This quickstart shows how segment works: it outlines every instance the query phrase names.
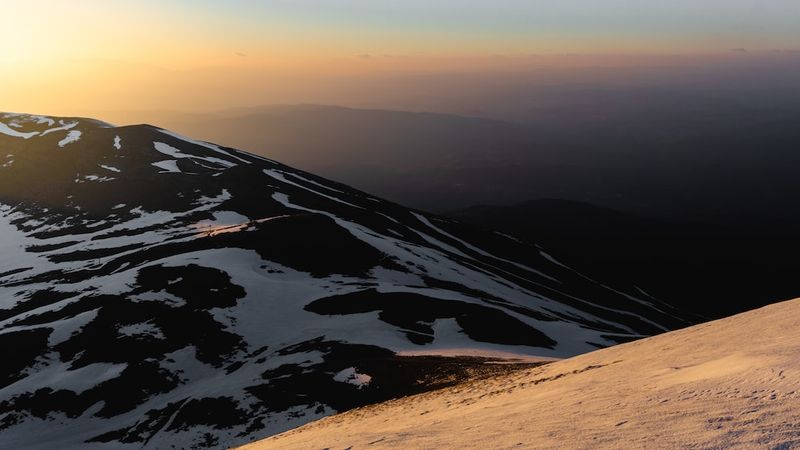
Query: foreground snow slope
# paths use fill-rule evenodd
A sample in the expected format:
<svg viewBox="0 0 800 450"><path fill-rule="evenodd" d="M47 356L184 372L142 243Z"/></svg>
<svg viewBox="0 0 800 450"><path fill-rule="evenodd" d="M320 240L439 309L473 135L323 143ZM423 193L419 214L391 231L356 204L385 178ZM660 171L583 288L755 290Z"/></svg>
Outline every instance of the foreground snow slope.
<svg viewBox="0 0 800 450"><path fill-rule="evenodd" d="M251 449L346 448L706 448L800 448L800 300L794 300L706 324L594 352L527 371L367 407L322 420L247 447Z"/></svg>

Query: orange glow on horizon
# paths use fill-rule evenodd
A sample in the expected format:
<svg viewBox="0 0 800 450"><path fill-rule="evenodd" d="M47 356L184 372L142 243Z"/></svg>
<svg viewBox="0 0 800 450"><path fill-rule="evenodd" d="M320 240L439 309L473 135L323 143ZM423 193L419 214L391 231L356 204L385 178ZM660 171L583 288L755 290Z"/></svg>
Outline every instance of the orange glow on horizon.
<svg viewBox="0 0 800 450"><path fill-rule="evenodd" d="M564 72L613 67L619 69L713 61L745 56L730 52L736 37L721 33L702 35L680 33L576 29L541 26L511 30L492 22L479 32L471 30L466 24L422 27L410 21L405 29L346 17L312 18L264 9L252 14L217 9L208 2L113 1L85 0L74 2L44 0L34 6L17 1L4 6L0 24L0 109L57 114L88 114L103 110L169 108L188 110L211 109L281 102L314 102L341 101L333 92L336 78L385 77L438 73L530 72L532 77L558 77ZM785 38L766 35L751 43L751 54L787 48Z"/></svg>

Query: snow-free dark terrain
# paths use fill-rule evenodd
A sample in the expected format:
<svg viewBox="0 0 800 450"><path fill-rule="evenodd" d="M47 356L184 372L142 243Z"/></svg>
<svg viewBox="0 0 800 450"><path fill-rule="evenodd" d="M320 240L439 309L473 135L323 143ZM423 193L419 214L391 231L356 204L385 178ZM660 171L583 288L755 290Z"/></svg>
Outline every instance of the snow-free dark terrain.
<svg viewBox="0 0 800 450"><path fill-rule="evenodd" d="M387 387L398 383L392 369L408 364L394 353L478 349L550 357L569 356L687 325L687 318L639 292L622 293L575 272L541 250L508 237L414 211L261 157L193 140L148 125L117 127L87 119L0 114L0 349L0 448L91 448L95 446L142 448L226 447L280 432L329 414L392 396Z"/></svg>

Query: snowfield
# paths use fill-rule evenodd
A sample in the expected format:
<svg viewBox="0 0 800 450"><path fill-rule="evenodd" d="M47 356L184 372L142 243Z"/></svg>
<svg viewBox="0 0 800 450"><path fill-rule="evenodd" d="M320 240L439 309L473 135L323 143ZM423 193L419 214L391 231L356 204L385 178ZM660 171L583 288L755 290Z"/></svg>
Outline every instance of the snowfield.
<svg viewBox="0 0 800 450"><path fill-rule="evenodd" d="M322 420L248 446L242 449L350 449L411 448L441 449L580 448L698 448L787 449L800 447L800 300L793 300L706 324L602 350L525 371L358 409Z"/></svg>

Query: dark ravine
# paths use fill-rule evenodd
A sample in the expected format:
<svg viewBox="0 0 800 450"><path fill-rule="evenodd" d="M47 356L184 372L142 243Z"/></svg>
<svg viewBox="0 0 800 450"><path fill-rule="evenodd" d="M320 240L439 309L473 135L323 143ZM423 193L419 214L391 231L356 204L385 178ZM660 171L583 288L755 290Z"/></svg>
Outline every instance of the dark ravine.
<svg viewBox="0 0 800 450"><path fill-rule="evenodd" d="M581 275L537 248L508 237L416 211L254 155L193 140L148 125L116 127L89 119L0 114L0 340L6 362L0 370L0 448L158 448L227 447L290 429L326 414L411 392L433 363L394 356L398 351L472 348L551 357L568 356L689 325L693 318L641 294L620 292ZM481 361L459 361L455 365L480 367Z"/></svg>

